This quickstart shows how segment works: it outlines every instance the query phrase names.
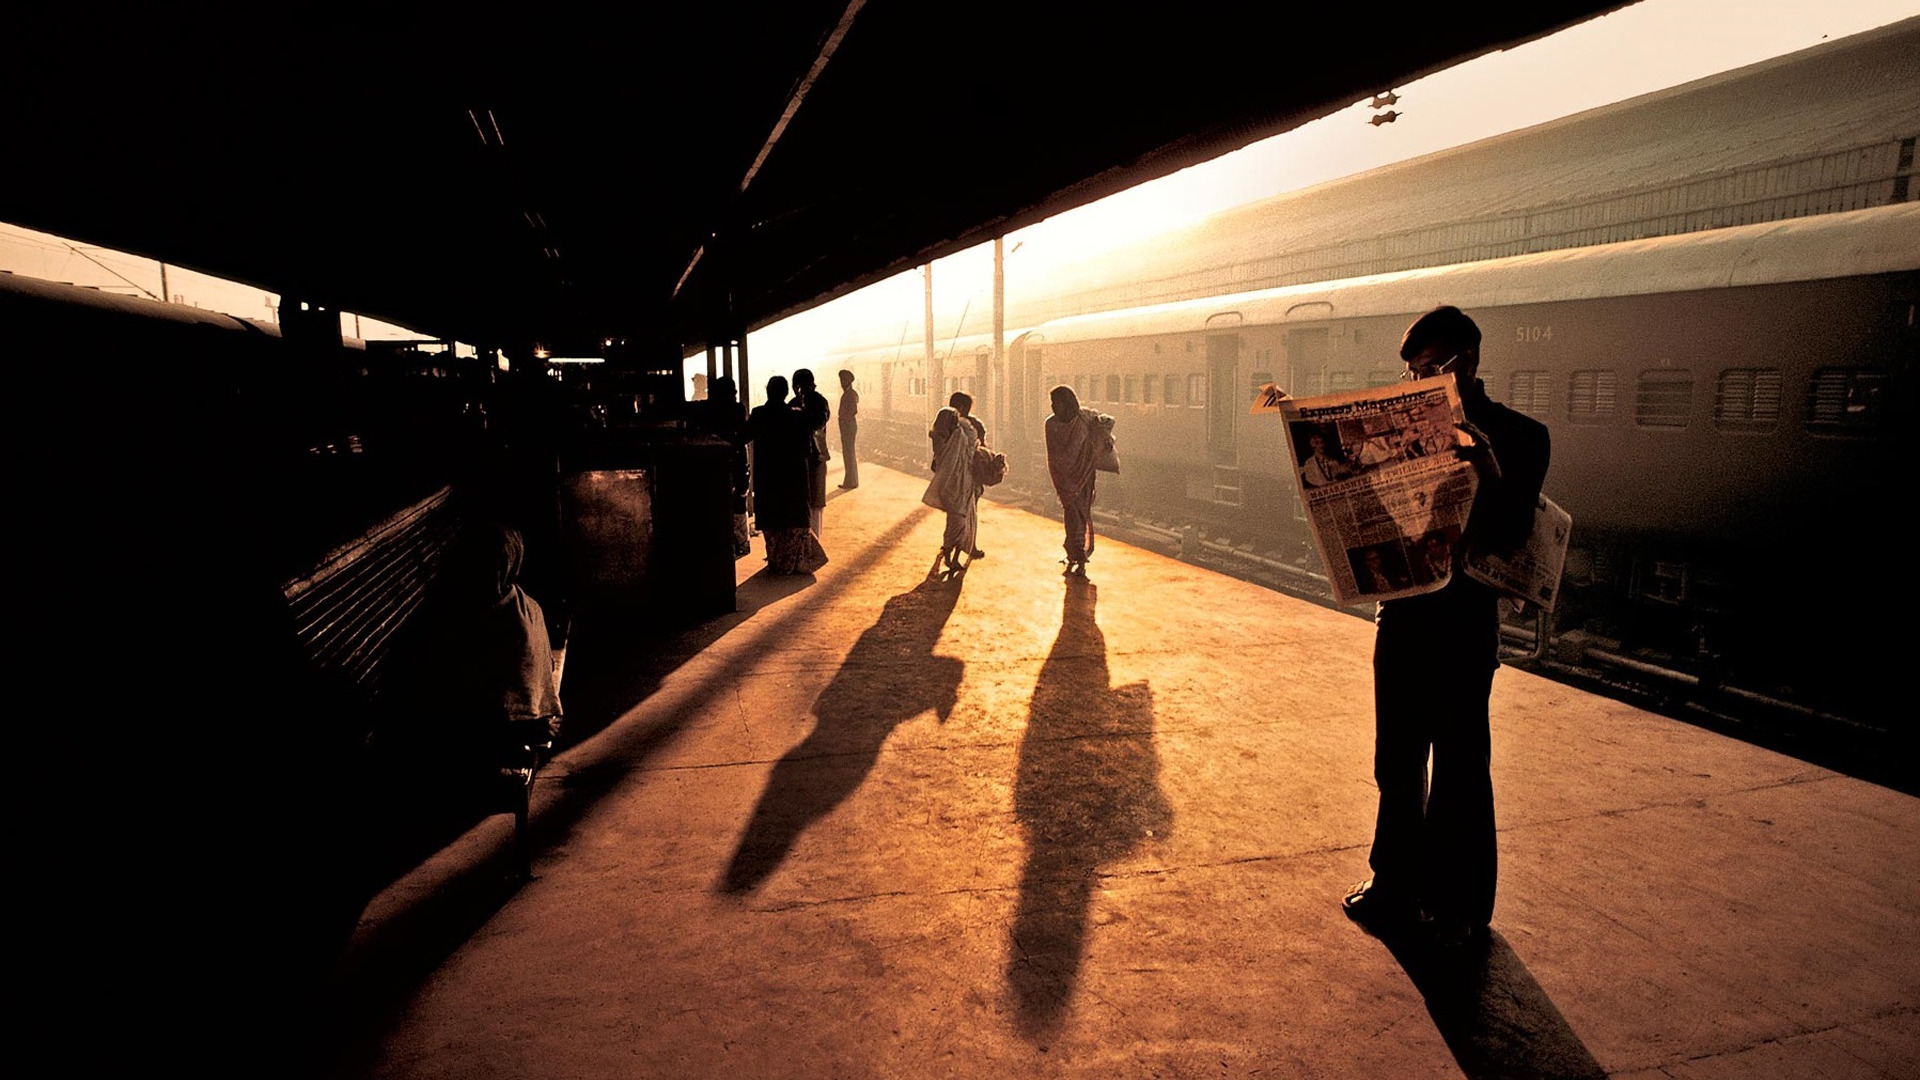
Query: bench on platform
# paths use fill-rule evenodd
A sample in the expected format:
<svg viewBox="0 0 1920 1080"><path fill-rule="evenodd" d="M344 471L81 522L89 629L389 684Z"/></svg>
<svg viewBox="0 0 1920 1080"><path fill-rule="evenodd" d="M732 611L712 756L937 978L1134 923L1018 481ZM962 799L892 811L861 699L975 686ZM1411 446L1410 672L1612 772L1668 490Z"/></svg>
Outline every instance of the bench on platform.
<svg viewBox="0 0 1920 1080"><path fill-rule="evenodd" d="M320 691L347 713L338 722L359 725L358 736L367 744L391 702L386 692L407 676L402 634L425 606L449 550L460 537L464 523L451 488L444 487L377 524L323 557L307 572L284 583L281 589L303 654ZM533 784L554 749L547 716L518 726L502 749L482 751L477 757L486 774L468 777L483 814L506 813L513 815L516 861L523 874L530 866L526 838ZM564 637L554 651L556 686L564 659ZM444 760L465 760L459 747L445 747ZM389 780L405 783L411 779L405 772Z"/></svg>

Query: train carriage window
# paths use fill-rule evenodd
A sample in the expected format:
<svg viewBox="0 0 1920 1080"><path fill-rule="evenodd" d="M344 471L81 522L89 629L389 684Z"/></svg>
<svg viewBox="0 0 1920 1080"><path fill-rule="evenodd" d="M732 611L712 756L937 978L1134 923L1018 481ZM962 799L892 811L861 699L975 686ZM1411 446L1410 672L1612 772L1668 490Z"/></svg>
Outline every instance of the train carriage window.
<svg viewBox="0 0 1920 1080"><path fill-rule="evenodd" d="M1250 387L1248 397L1250 401L1259 395L1262 387L1275 381L1272 371L1254 371L1250 378Z"/></svg>
<svg viewBox="0 0 1920 1080"><path fill-rule="evenodd" d="M1691 413L1693 393L1693 376L1688 369L1648 369L1641 371L1637 385L1634 419L1639 426L1676 428L1688 426Z"/></svg>
<svg viewBox="0 0 1920 1080"><path fill-rule="evenodd" d="M1094 376L1081 376L1078 380L1078 394L1084 404L1094 403L1099 400L1097 393L1098 379Z"/></svg>
<svg viewBox="0 0 1920 1080"><path fill-rule="evenodd" d="M1783 373L1778 369L1726 369L1719 374L1714 402L1713 423L1720 429L1734 431L1769 432L1777 428L1781 416L1783 388Z"/></svg>
<svg viewBox="0 0 1920 1080"><path fill-rule="evenodd" d="M1325 392L1326 384L1326 373L1319 369L1303 369L1296 366L1294 377L1295 387L1290 391L1294 397L1305 397L1316 396Z"/></svg>
<svg viewBox="0 0 1920 1080"><path fill-rule="evenodd" d="M1328 373L1328 379L1327 392L1332 393L1345 392L1360 389L1365 385L1362 373L1351 370L1337 370Z"/></svg>
<svg viewBox="0 0 1920 1080"><path fill-rule="evenodd" d="M1165 394L1165 404L1170 405L1179 405L1184 404L1186 400L1183 393L1185 389L1185 383L1181 376L1171 373L1166 375L1164 380Z"/></svg>
<svg viewBox="0 0 1920 1080"><path fill-rule="evenodd" d="M1142 404L1155 404L1157 399L1160 376L1150 374L1144 376L1142 390Z"/></svg>
<svg viewBox="0 0 1920 1080"><path fill-rule="evenodd" d="M1187 375L1187 406L1191 408L1205 407L1207 401L1207 376L1201 372Z"/></svg>
<svg viewBox="0 0 1920 1080"><path fill-rule="evenodd" d="M1550 381L1548 373L1542 369L1511 372L1509 380L1509 405L1518 411L1539 418L1550 416Z"/></svg>
<svg viewBox="0 0 1920 1080"><path fill-rule="evenodd" d="M909 378L908 383L908 395L912 397L919 397L923 398L927 396L927 381L924 377L916 375Z"/></svg>
<svg viewBox="0 0 1920 1080"><path fill-rule="evenodd" d="M1139 401L1139 376L1130 375L1125 377L1122 400L1126 403L1135 403Z"/></svg>
<svg viewBox="0 0 1920 1080"><path fill-rule="evenodd" d="M1569 421L1576 423L1603 423L1611 421L1617 412L1617 373L1610 369L1572 371L1569 382L1568 405Z"/></svg>
<svg viewBox="0 0 1920 1080"><path fill-rule="evenodd" d="M1109 374L1106 378L1106 395L1104 400L1109 403L1117 403L1122 401L1122 378L1118 375Z"/></svg>
<svg viewBox="0 0 1920 1080"><path fill-rule="evenodd" d="M1399 381L1404 370L1403 368L1393 368L1391 369L1372 369L1367 373L1366 386L1370 388L1395 385ZM1356 341L1360 332L1356 331Z"/></svg>
<svg viewBox="0 0 1920 1080"><path fill-rule="evenodd" d="M1884 425L1888 381L1885 372L1848 368L1824 368L1816 371L1809 383L1806 426L1809 432L1842 435L1863 435L1878 432Z"/></svg>

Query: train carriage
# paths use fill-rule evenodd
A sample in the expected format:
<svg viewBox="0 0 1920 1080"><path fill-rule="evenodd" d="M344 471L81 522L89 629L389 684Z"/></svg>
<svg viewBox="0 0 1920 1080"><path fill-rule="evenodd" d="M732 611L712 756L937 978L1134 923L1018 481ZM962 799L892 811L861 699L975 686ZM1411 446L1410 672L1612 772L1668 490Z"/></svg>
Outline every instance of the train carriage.
<svg viewBox="0 0 1920 1080"><path fill-rule="evenodd" d="M1862 554L1896 544L1894 455L1920 332L1920 206L1907 204L1069 317L1045 322L1013 337L1006 350L1004 402L1036 404L1032 431L1005 420L1018 483L1045 489L1039 422L1050 386L1070 384L1086 405L1115 415L1125 471L1102 481L1100 505L1149 518L1224 530L1304 565L1315 560L1277 420L1248 412L1257 387L1272 381L1299 398L1397 380L1399 335L1419 313L1446 302L1463 307L1483 329L1481 374L1492 397L1548 423L1555 443L1547 490L1576 520L1564 600L1551 632L1562 651L1584 647L1657 656L1690 679L1739 680L1854 715L1878 713L1874 671L1890 658L1860 635L1812 629L1845 626L1875 597L1845 579Z"/></svg>

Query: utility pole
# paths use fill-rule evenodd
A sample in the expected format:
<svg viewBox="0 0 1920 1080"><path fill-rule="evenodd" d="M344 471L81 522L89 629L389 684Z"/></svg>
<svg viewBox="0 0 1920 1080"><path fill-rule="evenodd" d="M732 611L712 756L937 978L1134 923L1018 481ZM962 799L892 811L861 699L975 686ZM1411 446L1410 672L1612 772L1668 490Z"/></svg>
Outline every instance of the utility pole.
<svg viewBox="0 0 1920 1080"><path fill-rule="evenodd" d="M1009 381L1007 377L1004 343L1004 316L1005 264L1004 237L996 235L993 241L994 258L992 312L993 342L992 360L987 385L981 389L987 406L994 414L996 428L1007 434L1003 438L1017 434L1009 428L1009 416L1015 405L1011 398Z"/></svg>
<svg viewBox="0 0 1920 1080"><path fill-rule="evenodd" d="M935 412L944 405L944 372L936 354L933 297L933 265L929 263L923 266L924 283L925 354L927 377L927 402L925 420L930 423Z"/></svg>

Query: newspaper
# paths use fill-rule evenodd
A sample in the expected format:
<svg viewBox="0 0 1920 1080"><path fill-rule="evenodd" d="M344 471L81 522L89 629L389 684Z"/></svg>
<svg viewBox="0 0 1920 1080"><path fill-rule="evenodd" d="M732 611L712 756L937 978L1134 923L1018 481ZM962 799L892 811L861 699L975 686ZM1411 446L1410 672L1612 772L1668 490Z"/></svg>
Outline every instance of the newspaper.
<svg viewBox="0 0 1920 1080"><path fill-rule="evenodd" d="M1502 556L1483 553L1469 546L1463 565L1464 573L1509 595L1536 605L1546 611L1553 610L1560 584L1571 531L1571 516L1543 493L1537 498L1533 531L1525 545L1515 552Z"/></svg>
<svg viewBox="0 0 1920 1080"><path fill-rule="evenodd" d="M1454 548L1463 533L1478 483L1474 468L1452 451L1467 441L1456 425L1464 417L1456 384L1450 375L1349 392L1294 399L1269 383L1256 394L1251 413L1278 413L1287 430L1286 444L1292 451L1298 489L1336 601L1344 606L1435 592L1450 581Z"/></svg>

